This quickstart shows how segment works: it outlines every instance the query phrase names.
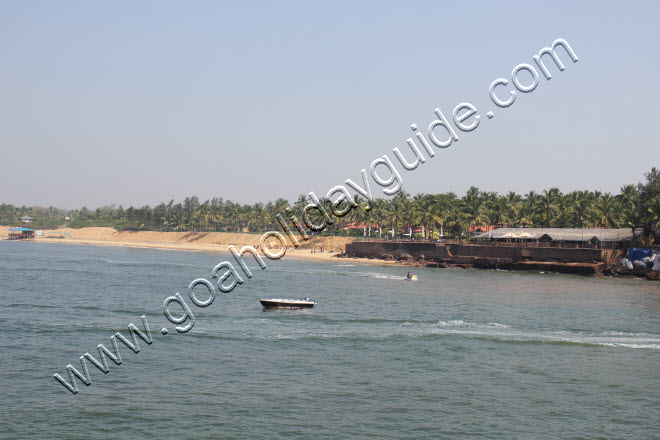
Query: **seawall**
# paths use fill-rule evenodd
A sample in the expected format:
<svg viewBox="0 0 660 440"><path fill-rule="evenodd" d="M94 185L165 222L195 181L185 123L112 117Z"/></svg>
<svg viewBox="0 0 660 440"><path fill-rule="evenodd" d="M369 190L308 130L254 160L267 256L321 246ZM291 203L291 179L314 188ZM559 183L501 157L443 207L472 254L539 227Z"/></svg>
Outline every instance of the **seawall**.
<svg viewBox="0 0 660 440"><path fill-rule="evenodd" d="M606 267L616 263L623 257L624 251L617 249L601 249L511 246L459 244L445 244L425 242L356 241L346 245L346 257L377 258L391 260L399 260L409 264L434 267L473 267L516 270L544 270L556 272L600 275Z"/></svg>

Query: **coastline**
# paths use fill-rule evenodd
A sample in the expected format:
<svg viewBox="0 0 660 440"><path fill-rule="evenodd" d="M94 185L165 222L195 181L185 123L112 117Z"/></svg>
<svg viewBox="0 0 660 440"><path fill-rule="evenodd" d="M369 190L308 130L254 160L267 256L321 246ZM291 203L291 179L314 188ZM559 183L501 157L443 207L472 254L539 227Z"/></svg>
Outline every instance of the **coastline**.
<svg viewBox="0 0 660 440"><path fill-rule="evenodd" d="M151 231L129 232L120 232L111 228L101 227L80 228L82 229L60 228L55 231L72 234L62 239L56 238L36 237L32 242L51 243L58 243L101 246L116 246L161 249L170 250L216 252L229 252L230 244L238 247L258 245L262 235L243 233L207 232L161 232ZM352 258L347 257L337 258L337 255L345 252L345 245L354 241L354 237L322 237L312 237L309 241L302 242L300 247L292 251L288 251L283 258L287 258L328 262L341 262L365 264L373 266L390 266L398 264L392 261L356 257ZM7 238L9 226L0 226L0 241ZM43 230L45 237L56 230ZM325 252L312 252L312 250L322 248Z"/></svg>
<svg viewBox="0 0 660 440"><path fill-rule="evenodd" d="M346 255L347 246L354 242L355 237L320 236L300 243L298 248L291 247L282 258L322 262L331 262L343 264L357 264L375 267L393 266L410 267L432 267L462 269L500 269L517 271L552 272L597 276L608 275L618 277L645 277L653 281L659 277L635 273L622 273L615 271L606 263L555 262L549 261L523 261L513 264L490 264L498 258L459 257L459 261L448 263L435 263L427 260L384 258L377 256L358 256L348 252L350 256ZM64 238L48 238L55 230L43 230L45 236L37 237L30 241L45 243L61 243L100 246L117 246L169 250L215 252L229 252L230 244L240 249L244 246L258 246L261 234L214 232L159 232L155 231L121 232L105 227L90 227L81 229L61 228L55 231L62 233L70 233ZM0 226L0 240L7 239L9 226Z"/></svg>

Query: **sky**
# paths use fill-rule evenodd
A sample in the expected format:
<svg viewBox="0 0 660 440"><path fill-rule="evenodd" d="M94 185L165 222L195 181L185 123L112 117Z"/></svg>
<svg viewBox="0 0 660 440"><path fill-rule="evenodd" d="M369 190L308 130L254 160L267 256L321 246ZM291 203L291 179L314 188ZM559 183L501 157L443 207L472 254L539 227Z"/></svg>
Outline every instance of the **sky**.
<svg viewBox="0 0 660 440"><path fill-rule="evenodd" d="M301 192L322 194L349 178L359 182L361 170L397 147L405 152L413 123L424 130L435 119L434 108L450 118L458 103L469 102L477 108L481 123L473 132L458 132L458 140L412 171L401 171L403 187L409 194L452 192L462 196L471 185L485 191L524 193L557 187L563 192L586 189L617 193L623 184L638 183L653 166L660 167L657 124L660 69L658 53L660 2L439 2L343 2L79 1L2 1L0 5L0 203L51 206L70 209L108 205L143 206L197 195L202 200L218 197L242 203L266 202L281 197L294 201ZM489 97L489 85L498 78L511 79L513 68L521 63L535 65L532 57L559 37L568 41L580 60L574 64L563 52L564 72L550 66L551 81L541 76L534 92L519 93L509 108L495 107ZM532 81L523 71L521 83Z"/></svg>

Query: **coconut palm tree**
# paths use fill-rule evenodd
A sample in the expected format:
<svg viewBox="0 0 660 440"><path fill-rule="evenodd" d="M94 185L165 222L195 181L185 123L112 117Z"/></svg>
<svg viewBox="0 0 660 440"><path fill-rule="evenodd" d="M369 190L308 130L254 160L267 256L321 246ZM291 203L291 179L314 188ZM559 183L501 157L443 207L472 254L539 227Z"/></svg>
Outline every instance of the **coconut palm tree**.
<svg viewBox="0 0 660 440"><path fill-rule="evenodd" d="M616 214L618 210L616 204L616 199L613 198L610 193L606 193L594 202L594 212L599 225L606 228L618 227L618 223L616 220Z"/></svg>
<svg viewBox="0 0 660 440"><path fill-rule="evenodd" d="M549 190L544 190L538 199L538 204L539 214L543 219L541 223L543 227L550 227L553 219L557 212L557 203L559 198L561 198L561 193L558 188L552 188Z"/></svg>
<svg viewBox="0 0 660 440"><path fill-rule="evenodd" d="M591 204L591 198L588 191L574 191L569 194L570 202L572 206L572 210L575 216L577 226L580 228L583 228L587 222L590 215L592 209Z"/></svg>
<svg viewBox="0 0 660 440"><path fill-rule="evenodd" d="M482 224L487 221L487 218L484 204L479 191L476 187L473 186L467 191L466 196L461 199L460 208L461 212L468 223L468 226L477 226Z"/></svg>

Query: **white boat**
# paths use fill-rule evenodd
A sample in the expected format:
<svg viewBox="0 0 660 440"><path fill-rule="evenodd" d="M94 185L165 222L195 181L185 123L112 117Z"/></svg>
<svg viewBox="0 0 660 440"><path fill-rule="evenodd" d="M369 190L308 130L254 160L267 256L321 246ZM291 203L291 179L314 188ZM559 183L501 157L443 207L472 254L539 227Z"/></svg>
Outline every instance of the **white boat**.
<svg viewBox="0 0 660 440"><path fill-rule="evenodd" d="M312 301L308 298L302 299L276 299L259 299L260 303L266 308L313 308L317 303Z"/></svg>

